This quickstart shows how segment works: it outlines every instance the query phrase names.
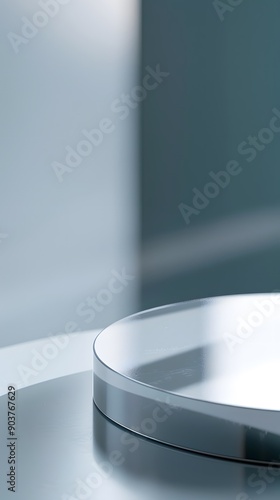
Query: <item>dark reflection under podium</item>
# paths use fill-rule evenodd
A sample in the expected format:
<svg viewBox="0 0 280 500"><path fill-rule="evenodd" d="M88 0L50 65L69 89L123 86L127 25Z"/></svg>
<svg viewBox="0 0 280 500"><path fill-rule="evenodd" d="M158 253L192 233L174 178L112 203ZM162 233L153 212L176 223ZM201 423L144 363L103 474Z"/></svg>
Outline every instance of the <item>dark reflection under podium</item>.
<svg viewBox="0 0 280 500"><path fill-rule="evenodd" d="M19 390L17 394L17 488L13 498L21 500L100 500L113 498L117 500L213 500L249 500L254 499L279 500L280 485L278 470L272 467L258 467L204 456L179 450L140 436L116 425L103 416L94 405L92 399L92 371L74 374ZM7 498L5 476L7 469L6 434L7 398L4 394L0 399L0 498Z"/></svg>
<svg viewBox="0 0 280 500"><path fill-rule="evenodd" d="M100 455L100 460L110 463L122 481L132 477L137 482L146 482L161 486L164 491L173 491L173 498L188 498L205 499L223 498L239 500L247 500L259 497L260 491L266 491L266 498L273 499L278 498L280 489L280 469L274 464L266 466L259 466L221 459L177 449L160 443L132 432L114 423L102 414L93 403L93 447ZM160 498L169 498L163 494Z"/></svg>

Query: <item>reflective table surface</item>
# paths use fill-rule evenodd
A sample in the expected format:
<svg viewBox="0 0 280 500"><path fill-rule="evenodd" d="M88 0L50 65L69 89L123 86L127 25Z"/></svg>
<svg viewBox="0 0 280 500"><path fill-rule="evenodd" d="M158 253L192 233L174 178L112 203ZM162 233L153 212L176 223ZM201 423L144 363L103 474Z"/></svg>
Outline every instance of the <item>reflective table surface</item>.
<svg viewBox="0 0 280 500"><path fill-rule="evenodd" d="M46 354L51 355L50 345L53 341L48 338L0 350L0 498L4 500L11 498L22 500L107 500L111 498L118 500L171 500L218 500L247 500L263 498L267 500L279 499L280 483L280 470L273 465L261 466L208 457L198 453L193 453L162 444L120 427L107 418L97 409L92 400L92 345L98 331L69 335L68 339L58 337L60 348L56 356L43 363ZM10 493L7 488L8 458L8 402L7 387L12 384L17 387L16 394L16 493ZM154 416L159 419L165 416L160 412ZM165 424L158 421L158 427Z"/></svg>
<svg viewBox="0 0 280 500"><path fill-rule="evenodd" d="M17 394L17 429L16 492L12 498L23 500L75 500L84 499L107 500L111 498L118 500L142 500L146 499L161 500L185 500L189 498L193 500L246 500L260 498L260 493L264 493L263 498L270 500L279 499L280 470L273 467L260 467L202 456L166 446L125 431L104 417L92 403L92 373L89 371L56 379L19 390ZM0 399L1 436L0 476L0 498L6 500L12 497L6 487L7 453L5 434L7 395L3 395Z"/></svg>

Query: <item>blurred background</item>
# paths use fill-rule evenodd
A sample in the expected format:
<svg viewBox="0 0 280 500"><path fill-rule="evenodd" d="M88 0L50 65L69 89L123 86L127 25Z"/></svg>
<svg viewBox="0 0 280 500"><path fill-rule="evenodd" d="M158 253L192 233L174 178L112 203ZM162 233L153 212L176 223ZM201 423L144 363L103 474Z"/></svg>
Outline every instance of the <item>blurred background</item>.
<svg viewBox="0 0 280 500"><path fill-rule="evenodd" d="M278 258L280 243L280 163L280 37L279 26L280 4L278 0L229 0L222 2L204 0L2 0L0 10L2 75L1 108L0 233L0 347L61 333L101 328L124 316L146 308L201 297L238 293L274 291L280 289Z"/></svg>

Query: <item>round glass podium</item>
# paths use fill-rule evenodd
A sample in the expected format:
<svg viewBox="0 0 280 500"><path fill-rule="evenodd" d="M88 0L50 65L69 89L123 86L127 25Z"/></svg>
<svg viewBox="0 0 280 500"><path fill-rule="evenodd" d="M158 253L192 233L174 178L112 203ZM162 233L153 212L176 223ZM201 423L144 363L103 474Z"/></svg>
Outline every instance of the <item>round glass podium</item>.
<svg viewBox="0 0 280 500"><path fill-rule="evenodd" d="M238 295L197 300L162 307L142 312L119 321L102 331L94 341L94 401L98 409L112 421L129 430L156 441L182 449L222 458L261 464L280 464L280 293L270 294Z"/></svg>

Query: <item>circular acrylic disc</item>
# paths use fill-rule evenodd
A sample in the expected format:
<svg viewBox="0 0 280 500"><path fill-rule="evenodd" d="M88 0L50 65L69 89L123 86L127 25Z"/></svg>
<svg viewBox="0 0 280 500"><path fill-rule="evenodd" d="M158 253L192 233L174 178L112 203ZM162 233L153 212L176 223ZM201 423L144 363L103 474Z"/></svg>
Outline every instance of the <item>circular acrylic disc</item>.
<svg viewBox="0 0 280 500"><path fill-rule="evenodd" d="M239 295L197 300L154 309L131 316L112 325L101 332L94 342L94 400L98 408L109 418L123 427L157 441L188 450L238 460L261 463L280 462L280 294Z"/></svg>

